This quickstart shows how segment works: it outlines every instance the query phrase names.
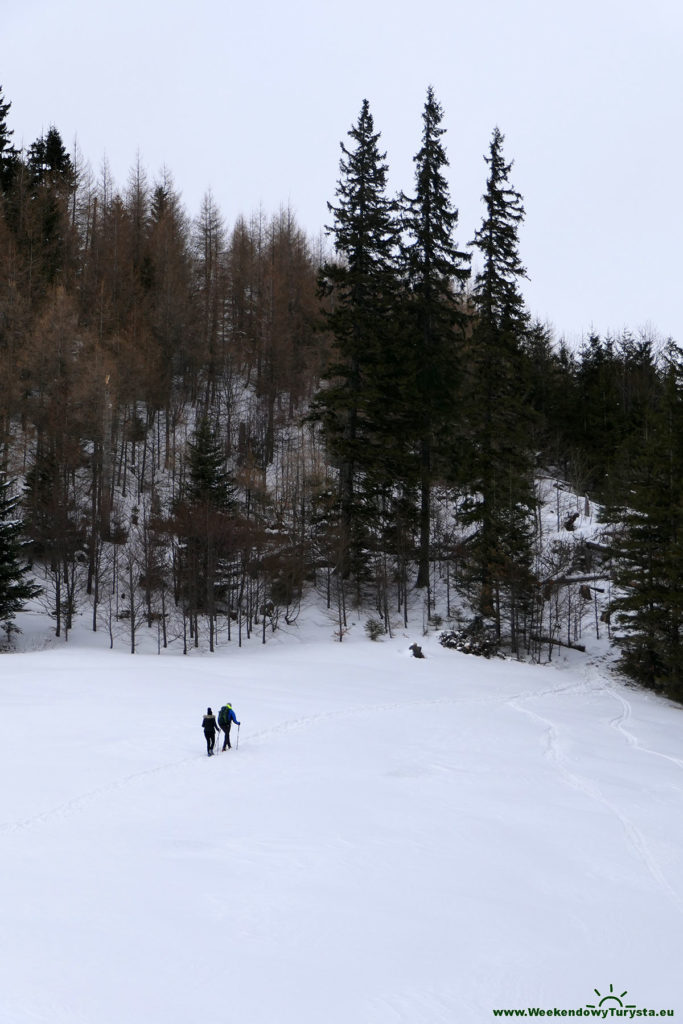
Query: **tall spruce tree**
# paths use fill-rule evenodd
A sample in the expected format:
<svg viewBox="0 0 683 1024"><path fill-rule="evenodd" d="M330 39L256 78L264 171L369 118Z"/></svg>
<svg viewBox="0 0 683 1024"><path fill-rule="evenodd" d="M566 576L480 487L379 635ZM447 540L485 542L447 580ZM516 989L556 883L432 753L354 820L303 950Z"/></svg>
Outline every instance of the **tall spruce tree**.
<svg viewBox="0 0 683 1024"><path fill-rule="evenodd" d="M64 276L67 271L73 271L77 246L75 227L72 223L70 201L76 186L76 180L73 164L56 127L51 126L46 135L42 135L29 147L27 163L31 200L26 212L24 245L27 251L37 250L39 257L37 264L39 272L37 276L43 286L54 284L59 276Z"/></svg>
<svg viewBox="0 0 683 1024"><path fill-rule="evenodd" d="M46 135L42 135L29 147L27 165L34 183L46 183L71 186L73 178L73 165L70 157L63 143L60 132L55 126L50 126Z"/></svg>
<svg viewBox="0 0 683 1024"><path fill-rule="evenodd" d="M18 152L11 142L12 133L7 124L7 116L11 107L11 102L4 102L2 87L0 84L0 193L6 191L10 186L18 165Z"/></svg>
<svg viewBox="0 0 683 1024"><path fill-rule="evenodd" d="M14 493L13 483L4 474L0 474L0 625L9 636L16 613L21 610L28 601L40 592L40 588L32 584L27 577L29 567L22 557L22 544L20 538L23 526L19 510L20 500Z"/></svg>
<svg viewBox="0 0 683 1024"><path fill-rule="evenodd" d="M235 487L232 475L227 471L224 448L211 427L208 420L204 415L200 420L193 436L188 445L189 453L189 471L190 477L187 488L187 497L191 503L201 506L205 505L224 512L232 503Z"/></svg>
<svg viewBox="0 0 683 1024"><path fill-rule="evenodd" d="M473 547L480 614L491 620L500 639L504 597L507 598L512 646L517 650L518 632L524 615L525 599L530 593L534 504L533 467L527 405L523 391L523 342L530 323L519 284L526 274L518 252L518 229L524 217L522 197L508 182L512 164L503 159L503 136L498 128L494 129L487 161L489 172L484 200L485 218L472 243L480 255L481 265L472 290L475 312L469 366L471 403L468 411L471 462L469 466L471 501L467 518L478 527Z"/></svg>
<svg viewBox="0 0 683 1024"><path fill-rule="evenodd" d="M200 419L188 448L188 463L189 475L183 499L177 504L175 528L181 543L180 572L180 586L184 606L193 624L193 635L197 641L198 615L203 614L208 617L210 651L214 650L216 630L216 591L232 551L233 539L233 525L231 514L235 508L234 495L235 485L230 473L226 470L224 448L205 416Z"/></svg>
<svg viewBox="0 0 683 1024"><path fill-rule="evenodd" d="M396 292L395 251L398 233L395 202L387 196L387 155L379 150L380 133L376 132L368 101L364 99L357 123L348 132L352 145L341 144L340 176L336 190L337 204L328 206L335 219L328 232L333 238L337 259L322 267L321 284L329 306L325 324L333 337L334 352L326 383L316 397L313 416L322 420L328 450L339 471L339 500L341 531L341 548L338 567L344 575L361 570L369 517L374 516L362 492L369 473L377 469L377 426L382 417L377 383L390 343Z"/></svg>
<svg viewBox="0 0 683 1024"><path fill-rule="evenodd" d="M671 343L663 356L662 391L659 400L651 406L639 453L631 460L629 485L623 503L606 508L604 519L616 528L614 584L616 596L612 605L616 627L614 634L622 652L621 664L625 671L644 686L683 702L683 594L680 587L683 574L683 354Z"/></svg>
<svg viewBox="0 0 683 1024"><path fill-rule="evenodd" d="M459 213L452 205L445 173L448 162L442 140L445 130L441 126L443 111L430 86L423 112L422 145L415 157L415 196L410 198L404 197L402 263L407 288L406 315L412 342L405 369L412 369L411 420L417 451L420 500L419 522L418 587L427 587L429 583L431 496L436 460L445 454L457 400L458 341L462 341L467 320L462 289L469 276L469 254L459 251L453 239Z"/></svg>

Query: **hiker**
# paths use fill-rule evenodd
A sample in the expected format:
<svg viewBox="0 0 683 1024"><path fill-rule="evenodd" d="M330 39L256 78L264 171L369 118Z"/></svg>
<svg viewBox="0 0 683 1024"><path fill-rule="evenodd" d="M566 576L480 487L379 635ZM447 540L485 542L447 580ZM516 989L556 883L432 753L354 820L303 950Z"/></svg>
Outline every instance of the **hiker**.
<svg viewBox="0 0 683 1024"><path fill-rule="evenodd" d="M216 732L221 730L212 711L211 707L207 707L207 714L203 716L202 726L207 744L207 752L208 756L212 756L214 751Z"/></svg>
<svg viewBox="0 0 683 1024"><path fill-rule="evenodd" d="M230 733L231 725L234 721L239 727L240 723L236 718L234 711L230 703L226 703L219 711L218 723L224 734L223 752L226 748L231 748L230 739Z"/></svg>

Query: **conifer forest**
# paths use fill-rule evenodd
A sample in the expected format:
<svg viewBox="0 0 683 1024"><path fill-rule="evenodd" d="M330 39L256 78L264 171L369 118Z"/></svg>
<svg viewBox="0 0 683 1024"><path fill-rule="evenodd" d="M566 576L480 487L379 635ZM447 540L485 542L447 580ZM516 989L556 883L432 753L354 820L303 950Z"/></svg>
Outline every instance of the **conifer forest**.
<svg viewBox="0 0 683 1024"><path fill-rule="evenodd" d="M458 195L451 195L443 110L430 87L415 134L412 193L391 195L386 154L368 102L342 127L338 180L330 182L329 218L323 242L308 238L290 209L246 214L228 226L209 192L197 213L186 212L169 170L153 178L138 161L122 185L67 148L55 125L21 152L14 144L10 102L0 89L0 618L5 646L11 646L16 613L30 601L42 601L58 636L67 639L76 615L134 652L141 631L154 630L160 649L173 642L183 649L266 641L275 629L295 624L303 596L312 597L333 617L340 642L353 608L373 638L408 624L411 617L466 633L484 649L535 661L547 659L553 644L577 644L577 610L597 580L610 580L600 623L618 649L621 668L640 684L683 702L683 353L677 344L638 332L589 337L576 351L530 316L522 294L526 271L518 235L525 213L504 135L495 127L481 167L482 221L471 239L458 233ZM544 480L600 508L600 541L562 542L546 543L539 511Z"/></svg>

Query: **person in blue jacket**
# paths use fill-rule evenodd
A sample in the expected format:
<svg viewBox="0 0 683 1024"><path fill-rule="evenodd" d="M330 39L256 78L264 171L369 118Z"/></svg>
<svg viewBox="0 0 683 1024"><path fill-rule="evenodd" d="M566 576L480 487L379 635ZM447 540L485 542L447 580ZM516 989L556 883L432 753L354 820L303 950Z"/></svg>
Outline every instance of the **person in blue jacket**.
<svg viewBox="0 0 683 1024"><path fill-rule="evenodd" d="M240 722L236 718L235 713L230 703L227 703L219 710L218 723L224 734L223 752L226 748L231 748L230 737L230 730L233 722L239 726Z"/></svg>

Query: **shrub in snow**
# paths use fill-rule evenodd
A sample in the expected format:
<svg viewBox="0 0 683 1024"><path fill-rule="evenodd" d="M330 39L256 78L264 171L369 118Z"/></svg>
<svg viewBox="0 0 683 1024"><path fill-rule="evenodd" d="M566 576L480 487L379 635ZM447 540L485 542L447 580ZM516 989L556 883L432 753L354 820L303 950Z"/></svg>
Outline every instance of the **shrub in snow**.
<svg viewBox="0 0 683 1024"><path fill-rule="evenodd" d="M441 633L439 637L440 644L449 649L456 650L460 652L489 658L500 655L495 639L487 634L482 627L470 627L459 630L450 630Z"/></svg>
<svg viewBox="0 0 683 1024"><path fill-rule="evenodd" d="M380 621L370 617L365 623L365 631L370 640L377 641L386 631L384 624Z"/></svg>

